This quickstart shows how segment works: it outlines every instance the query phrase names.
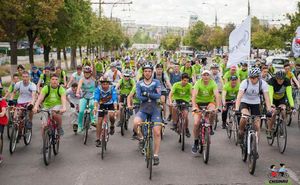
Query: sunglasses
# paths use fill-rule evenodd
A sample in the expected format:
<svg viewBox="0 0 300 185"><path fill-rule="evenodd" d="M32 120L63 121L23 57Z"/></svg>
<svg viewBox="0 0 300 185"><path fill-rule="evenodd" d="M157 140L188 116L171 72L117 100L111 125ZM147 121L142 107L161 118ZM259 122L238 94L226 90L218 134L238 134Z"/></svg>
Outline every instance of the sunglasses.
<svg viewBox="0 0 300 185"><path fill-rule="evenodd" d="M250 79L255 79L259 77L257 77L250 77Z"/></svg>

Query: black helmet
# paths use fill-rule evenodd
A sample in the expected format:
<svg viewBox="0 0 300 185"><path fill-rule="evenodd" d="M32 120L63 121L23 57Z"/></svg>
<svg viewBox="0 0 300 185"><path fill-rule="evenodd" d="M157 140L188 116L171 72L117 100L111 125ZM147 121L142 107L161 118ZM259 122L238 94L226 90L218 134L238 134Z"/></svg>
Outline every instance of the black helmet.
<svg viewBox="0 0 300 185"><path fill-rule="evenodd" d="M277 71L275 74L275 78L278 79L284 79L286 75L284 71Z"/></svg>

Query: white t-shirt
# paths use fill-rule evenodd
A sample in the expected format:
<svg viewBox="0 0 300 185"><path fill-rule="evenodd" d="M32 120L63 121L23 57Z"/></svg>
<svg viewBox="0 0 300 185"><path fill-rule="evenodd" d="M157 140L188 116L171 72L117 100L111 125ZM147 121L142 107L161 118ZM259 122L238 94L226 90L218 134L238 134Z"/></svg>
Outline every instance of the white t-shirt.
<svg viewBox="0 0 300 185"><path fill-rule="evenodd" d="M243 80L239 88L239 90L245 91L245 89L247 89L243 96L241 100L241 102L249 104L258 104L262 103L260 101L259 84L259 80L256 84L252 84L250 80L249 79L248 87L247 86L247 81L248 79L244 79L246 80ZM261 81L261 90L263 93L268 92L268 85L265 81L260 79Z"/></svg>
<svg viewBox="0 0 300 185"><path fill-rule="evenodd" d="M32 100L32 93L37 91L37 88L35 84L31 82L26 86L25 87L23 81L19 81L21 82L17 82L15 86L15 90L18 91L19 91L19 97L17 101L18 104L22 104L31 102Z"/></svg>
<svg viewBox="0 0 300 185"><path fill-rule="evenodd" d="M82 77L83 79L83 74L82 72L79 76L77 72L75 72L71 75L74 77L75 82L73 82L73 83L77 82L75 83L79 83L79 81Z"/></svg>
<svg viewBox="0 0 300 185"><path fill-rule="evenodd" d="M121 78L122 75L120 71L118 70L117 70L116 74L117 72L115 80L113 79L114 73L112 70L110 70L106 72L105 75L106 76L107 76L109 80L113 83L118 83L118 82Z"/></svg>
<svg viewBox="0 0 300 185"><path fill-rule="evenodd" d="M72 88L69 88L68 90L67 88L66 95L70 101L71 103L75 104L79 104L79 100L81 100L75 96L77 95L72 91Z"/></svg>

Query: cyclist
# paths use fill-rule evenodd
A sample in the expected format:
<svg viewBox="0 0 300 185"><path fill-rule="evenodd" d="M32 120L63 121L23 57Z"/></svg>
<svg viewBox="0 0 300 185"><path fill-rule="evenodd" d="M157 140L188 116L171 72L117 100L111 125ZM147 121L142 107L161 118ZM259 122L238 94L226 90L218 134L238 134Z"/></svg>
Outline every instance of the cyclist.
<svg viewBox="0 0 300 185"><path fill-rule="evenodd" d="M20 65L17 66L17 69L19 77L20 79L22 77L24 70L25 72L25 67L24 66L20 64Z"/></svg>
<svg viewBox="0 0 300 185"><path fill-rule="evenodd" d="M198 80L201 76L201 69L202 67L200 63L199 59L196 58L195 60L195 64L192 66L194 70L196 76L196 80Z"/></svg>
<svg viewBox="0 0 300 185"><path fill-rule="evenodd" d="M39 80L42 73L36 66L33 66L31 72L30 71L31 81L37 85Z"/></svg>
<svg viewBox="0 0 300 185"><path fill-rule="evenodd" d="M37 88L35 84L31 82L30 81L29 73L26 71L24 71L22 77L23 80L19 82L16 83L13 93L12 93L10 98L9 105L13 105L13 100L17 92L19 92L19 96L17 102L17 107L25 107L29 109L27 110L31 110L32 109L36 99L36 94ZM33 113L34 112L30 111L29 118L31 123L28 123L26 126L30 129L32 125ZM17 111L15 112L15 116L19 115Z"/></svg>
<svg viewBox="0 0 300 185"><path fill-rule="evenodd" d="M65 87L67 86L67 76L65 71L63 70L61 70L63 69L59 66L55 68L55 75L56 73L58 77L59 75L59 84Z"/></svg>
<svg viewBox="0 0 300 185"><path fill-rule="evenodd" d="M224 83L227 83L230 79L231 76L238 76L236 77L240 78L238 72L237 71L237 67L233 65L233 66L230 67L230 70L225 73L223 77L224 81ZM240 79L237 80L240 82Z"/></svg>
<svg viewBox="0 0 300 185"><path fill-rule="evenodd" d="M202 73L202 78L197 81L193 88L194 88L193 92L192 101L193 110L197 110L202 106L206 106L208 110L215 110L215 109L220 107L220 96L218 91L217 84L210 78L211 72L208 70L204 70ZM194 137L194 144L192 148L192 154L196 154L199 148L198 143L199 145L198 135L199 137L199 126L201 118L201 114L194 114L194 125L193 129ZM211 125L211 133L209 134L213 135L214 133L212 127L213 122L215 119L215 113L211 113L209 119L209 121Z"/></svg>
<svg viewBox="0 0 300 185"><path fill-rule="evenodd" d="M229 68L227 68L228 56L229 55L224 55L223 57L223 61L220 66L221 68L221 72L223 76L228 70L229 72Z"/></svg>
<svg viewBox="0 0 300 185"><path fill-rule="evenodd" d="M284 68L286 75L286 76L291 82L291 84L296 84L297 87L299 90L300 86L299 82L295 76L291 71L290 65L291 64L287 63L285 65L284 63Z"/></svg>
<svg viewBox="0 0 300 185"><path fill-rule="evenodd" d="M113 85L116 85L122 77L122 73L117 69L116 65L117 64L113 62L113 63L110 64L110 68L112 68L106 72L105 74L106 78L107 76L108 78Z"/></svg>
<svg viewBox="0 0 300 185"><path fill-rule="evenodd" d="M89 57L85 57L82 61L82 66L91 66L91 61L87 58Z"/></svg>
<svg viewBox="0 0 300 185"><path fill-rule="evenodd" d="M184 106L183 115L185 119L187 128L186 129L186 136L189 137L191 136L188 126L189 121L188 120L188 110L189 102L191 101L192 93L192 85L193 84L189 83L189 76L187 73L183 73L181 77L181 81L180 82L176 82L172 87L171 92L170 90L169 101L170 103L174 101L177 103L175 104L180 104L184 103L186 104L185 108ZM172 107L171 111L172 113L173 126L173 130L176 130L178 125L176 124L177 122L176 107Z"/></svg>
<svg viewBox="0 0 300 185"><path fill-rule="evenodd" d="M240 81L244 81L242 80L247 79L248 75L248 63L246 61L242 61L241 63L241 67L238 71L239 77L240 77Z"/></svg>
<svg viewBox="0 0 300 185"><path fill-rule="evenodd" d="M142 66L143 74L143 79L139 81L136 85L136 93L138 98L140 102L140 108L134 119L134 131L137 133L138 128L142 122L146 120L147 116L151 116L151 122L162 122L161 117L161 110L157 103L161 96L161 83L157 80L152 78L153 72L153 66L151 62L147 62ZM160 147L161 137L161 126L155 125L153 129L154 135L154 165L159 165L159 159L158 155ZM139 144L142 148L144 145L142 137L142 133L139 133L138 137L140 140Z"/></svg>
<svg viewBox="0 0 300 185"><path fill-rule="evenodd" d="M62 127L62 113L66 112L66 92L64 88L59 85L58 76L55 74L51 74L50 84L43 87L36 103L34 106L33 112L36 113L40 105L43 101L43 105L45 109L56 110L54 111L59 111L61 114L53 113L53 117L54 121L56 121L58 125L58 131L61 136L64 134L63 128Z"/></svg>
<svg viewBox="0 0 300 185"><path fill-rule="evenodd" d="M39 90L40 93L41 88L50 83L50 73L51 75L50 71L50 67L48 66L47 65L44 69L43 75L42 73L40 76L40 78L38 82L37 87Z"/></svg>
<svg viewBox="0 0 300 185"><path fill-rule="evenodd" d="M7 112L7 104L4 98L2 98L2 90L0 90L0 138L1 136L0 140L2 141L2 145L0 149L0 164L2 163L3 159L2 153L3 145L3 136L4 128L8 123L8 119L6 114Z"/></svg>
<svg viewBox="0 0 300 185"><path fill-rule="evenodd" d="M260 78L265 81L268 82L271 77L272 77L269 73L268 67L267 66L263 66L262 68L261 77Z"/></svg>
<svg viewBox="0 0 300 185"><path fill-rule="evenodd" d="M110 85L110 79L105 76L101 76L100 81L101 85L96 88L94 95L94 115L98 114L97 113L97 110L117 110L117 93L114 87ZM96 135L96 147L100 147L101 145L101 141L100 141L102 130L102 125L105 114L104 112L99 112L98 117L98 121ZM110 135L114 135L114 128L115 118L114 113L110 112L109 111L108 116L111 124L110 127Z"/></svg>
<svg viewBox="0 0 300 185"><path fill-rule="evenodd" d="M17 73L13 75L12 83L11 83L5 96L4 95L4 99L10 98L11 92L12 94L15 88L16 83L19 82L19 75ZM17 104L17 100L19 96L19 92L17 92L13 99L13 103L14 101L13 105L16 105Z"/></svg>
<svg viewBox="0 0 300 185"><path fill-rule="evenodd" d="M164 71L163 69L163 65L161 64L157 64L156 67L156 71L154 72L153 79L156 79L160 81L161 87L161 96L160 101L163 107L163 112L164 110L163 117L163 121L165 120L166 116L167 109L166 108L166 98L168 95L167 89L171 89L172 88L172 84L171 86L169 78L167 75Z"/></svg>
<svg viewBox="0 0 300 185"><path fill-rule="evenodd" d="M118 84L116 85L116 89L120 89L118 99L119 101L120 117L123 117L123 105L126 98L127 101L127 97L130 93L132 89L135 85L135 83L134 79L131 78L132 72L131 74L131 70L127 69L126 68L123 72L123 78L119 80ZM122 126L121 125L121 119L118 124L118 127ZM127 106L126 104L125 106Z"/></svg>
<svg viewBox="0 0 300 185"><path fill-rule="evenodd" d="M212 78L216 83L218 87L218 89L220 93L222 92L223 84L223 80L219 71L219 65L217 63L213 63L210 68L212 73L211 76Z"/></svg>
<svg viewBox="0 0 300 185"><path fill-rule="evenodd" d="M94 107L94 98L95 84L95 80L92 74L92 70L90 66L85 66L83 72L84 70L84 73L83 78L80 79L78 85L77 91L76 92L76 96L77 98L81 98L79 104L78 124L78 131L80 134L83 130L83 120L84 112L87 106L88 101L89 103L89 107L91 112L93 111ZM93 114L90 114L91 124L91 125L95 126L95 118ZM82 94L82 98L81 96Z"/></svg>
<svg viewBox="0 0 300 185"><path fill-rule="evenodd" d="M258 67L254 67L249 70L249 78L243 81L240 85L239 90L236 101L235 107L236 111L241 110L242 115L243 114L250 115L255 115L257 116L254 122L255 123L255 127L258 134L260 133L260 117L257 117L261 114L260 109L260 104L262 103L261 96L262 95L263 95L266 105L267 111L271 111L270 101L268 91L268 85L265 81L260 79L260 75L261 71ZM241 144L244 136L244 131L247 120L243 116L240 120L239 131L240 135L239 136L239 141Z"/></svg>
<svg viewBox="0 0 300 185"><path fill-rule="evenodd" d="M67 89L66 92L66 98L67 102L71 103L70 104L70 107L73 108L74 111L76 111L76 114L75 114L77 119L75 120L78 120L78 115L77 113L79 113L79 103L80 99L76 97L76 93L77 91L78 85L77 83L73 83L71 87L72 88ZM78 127L78 124L73 124L73 130L77 131Z"/></svg>
<svg viewBox="0 0 300 185"><path fill-rule="evenodd" d="M289 104L289 105L293 110L294 106L294 103L292 95L292 89L291 85L290 80L286 78L286 73L282 71L278 71L275 73L275 77L271 78L268 83L269 83L269 92L271 105L273 105L277 107L281 107L283 109L283 113L282 114L284 119L286 118L285 109L286 111L287 103L287 99ZM274 111L272 112L274 112L271 119L268 119L268 123L267 136L269 138L271 138L271 136L273 125L275 121L275 117L276 115Z"/></svg>
<svg viewBox="0 0 300 185"><path fill-rule="evenodd" d="M73 83L79 83L80 80L83 76L82 70L82 66L80 65L79 64L76 68L77 71L75 72L71 75L70 80L67 86L69 88L72 84Z"/></svg>
<svg viewBox="0 0 300 185"><path fill-rule="evenodd" d="M97 59L96 61L95 59L95 65L96 75L96 79L98 79L103 75L105 70L102 58L101 60Z"/></svg>
<svg viewBox="0 0 300 185"><path fill-rule="evenodd" d="M222 117L222 128L225 129L226 127L226 122L228 110L228 107L233 105L234 104L230 102L234 100L235 100L239 91L239 85L237 76L231 76L230 81L225 84L223 88L222 95L222 102L223 106Z"/></svg>
<svg viewBox="0 0 300 185"><path fill-rule="evenodd" d="M184 65L185 66L182 66L180 71L182 72L180 73L186 73L188 74L190 78L189 82L194 83L196 82L195 72L193 67L191 65L191 61L189 60L184 61L186 60L182 61L185 62Z"/></svg>

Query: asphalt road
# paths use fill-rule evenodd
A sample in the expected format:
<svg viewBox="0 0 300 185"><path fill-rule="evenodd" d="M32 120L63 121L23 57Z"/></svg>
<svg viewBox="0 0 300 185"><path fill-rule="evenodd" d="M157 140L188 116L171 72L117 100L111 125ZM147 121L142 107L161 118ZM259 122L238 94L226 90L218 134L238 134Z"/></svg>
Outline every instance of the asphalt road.
<svg viewBox="0 0 300 185"><path fill-rule="evenodd" d="M288 144L285 154L280 154L277 149L277 146L270 147L266 142L265 134L262 134L261 141L259 147L260 158L258 160L257 168L254 176L248 173L247 165L241 160L240 147L235 146L226 136L226 132L218 126L216 133L212 138L211 153L209 163L204 165L201 154L195 156L191 152L191 145L194 139L188 138L186 145L186 150L182 152L179 145L177 134L170 130L167 124L164 139L161 145L160 160L160 166L154 167L152 182L148 178L149 172L143 157L137 150L137 141L131 140L132 131L127 131L124 137L121 136L119 127L116 132L110 139L104 160L101 160L100 149L95 147L95 130L91 129L89 139L87 145L83 145L83 139L82 135L74 135L70 121L69 113L66 113L63 120L64 124L65 134L61 141L60 152L51 162L49 166L44 165L41 152L42 142L40 130L40 116L35 114L33 127L34 131L32 142L29 146L25 146L22 140L17 146L16 152L12 155L9 154L8 140L5 133L4 157L4 161L0 166L0 185L7 185L89 185L110 184L108 185L122 184L126 185L139 184L189 184L193 185L200 184L237 184L262 185L268 179L267 174L270 172L268 168L273 164L278 165L281 163L285 163L293 180L293 184L299 183L300 171L300 131L294 121L288 129Z"/></svg>

